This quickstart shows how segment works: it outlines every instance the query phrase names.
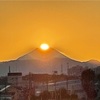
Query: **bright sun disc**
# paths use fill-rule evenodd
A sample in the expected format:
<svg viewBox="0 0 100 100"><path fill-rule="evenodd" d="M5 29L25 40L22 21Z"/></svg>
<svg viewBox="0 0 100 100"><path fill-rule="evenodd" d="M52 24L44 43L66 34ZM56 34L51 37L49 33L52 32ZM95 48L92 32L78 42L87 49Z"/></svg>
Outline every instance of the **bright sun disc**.
<svg viewBox="0 0 100 100"><path fill-rule="evenodd" d="M49 49L49 45L47 44L41 44L40 47L42 50L48 50Z"/></svg>

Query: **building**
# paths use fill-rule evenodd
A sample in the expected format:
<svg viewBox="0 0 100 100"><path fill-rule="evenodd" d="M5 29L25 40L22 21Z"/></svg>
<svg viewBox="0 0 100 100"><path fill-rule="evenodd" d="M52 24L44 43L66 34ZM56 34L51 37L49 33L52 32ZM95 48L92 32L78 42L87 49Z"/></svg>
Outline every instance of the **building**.
<svg viewBox="0 0 100 100"><path fill-rule="evenodd" d="M16 86L22 86L22 73L20 72L15 72L11 73L8 73L8 77L7 78L8 84L10 84Z"/></svg>
<svg viewBox="0 0 100 100"><path fill-rule="evenodd" d="M7 76L7 83L14 86L22 86L22 73L20 72L11 72L10 67L9 65L9 72Z"/></svg>

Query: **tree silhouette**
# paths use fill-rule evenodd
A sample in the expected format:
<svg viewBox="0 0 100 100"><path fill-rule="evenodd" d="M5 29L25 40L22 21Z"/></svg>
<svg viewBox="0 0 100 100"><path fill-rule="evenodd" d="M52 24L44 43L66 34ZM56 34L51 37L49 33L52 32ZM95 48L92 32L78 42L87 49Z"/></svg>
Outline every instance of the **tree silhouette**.
<svg viewBox="0 0 100 100"><path fill-rule="evenodd" d="M83 70L81 77L82 84L83 88L85 91L87 95L88 99L89 100L94 100L95 99L97 95L94 85L95 74L93 70L89 69L88 69L84 71Z"/></svg>

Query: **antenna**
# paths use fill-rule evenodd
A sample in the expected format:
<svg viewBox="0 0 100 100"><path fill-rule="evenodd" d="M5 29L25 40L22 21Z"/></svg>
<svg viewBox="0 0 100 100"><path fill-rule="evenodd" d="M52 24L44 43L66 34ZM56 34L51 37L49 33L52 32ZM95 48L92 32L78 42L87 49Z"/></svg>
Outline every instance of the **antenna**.
<svg viewBox="0 0 100 100"><path fill-rule="evenodd" d="M67 63L67 75L69 75L69 63Z"/></svg>

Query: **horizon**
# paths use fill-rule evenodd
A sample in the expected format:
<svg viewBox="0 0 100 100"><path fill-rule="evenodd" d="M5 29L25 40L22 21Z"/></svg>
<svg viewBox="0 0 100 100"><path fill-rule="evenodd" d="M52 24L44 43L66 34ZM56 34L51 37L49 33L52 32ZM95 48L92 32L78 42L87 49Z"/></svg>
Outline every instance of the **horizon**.
<svg viewBox="0 0 100 100"><path fill-rule="evenodd" d="M100 62L95 60L90 60L85 62L81 62L70 58L65 55L61 52L60 52L57 50L53 48L50 48L46 51L42 50L39 48L38 48L34 50L29 53L28 53L23 56L22 56L19 58L18 59L5 62L0 62L0 68L1 72L0 75L6 75L8 73L9 67L9 65L12 69L12 72L23 72L21 73L26 74L30 72L35 73L52 73L52 71L57 70L59 74L61 71L61 66L63 69L63 73L66 73L67 67L70 68L80 67L78 68L82 67L83 69L85 68L89 68L93 69L98 68L99 65L100 67Z"/></svg>
<svg viewBox="0 0 100 100"><path fill-rule="evenodd" d="M39 47L37 48L36 48L23 54L24 55L21 55L18 57L14 59L7 60L1 61L0 62L1 63L12 61L17 61L18 59L23 58L23 57L28 55L37 50L38 50L44 53L45 55L45 52L50 51L48 50L52 49L58 52L62 55L66 57L75 61L82 62L95 61L100 62L99 60L93 59L92 58L87 60L82 61L72 58L71 57L66 55L66 54L61 51L51 47L48 47L50 48L46 51L41 50L41 48ZM33 56L34 60L36 60L35 55L34 58ZM39 58L38 60L40 60ZM58 56L58 58L59 58L59 57Z"/></svg>
<svg viewBox="0 0 100 100"><path fill-rule="evenodd" d="M30 51L29 51L26 53L14 59L7 60L1 61L0 62L1 63L12 61L15 61L23 57L28 55L29 54L30 54L36 50L38 49L39 50L44 53L46 52L44 51L42 51L40 47L34 49ZM58 50L54 48L49 47L51 48L48 49L53 49L60 53L64 56L75 61L82 62L95 61L100 62L100 61L95 59L91 59L83 61L77 60L73 58L72 58L69 56L68 56L59 50ZM34 59L35 61L35 56L33 57ZM39 59L38 58L38 60L39 60Z"/></svg>

